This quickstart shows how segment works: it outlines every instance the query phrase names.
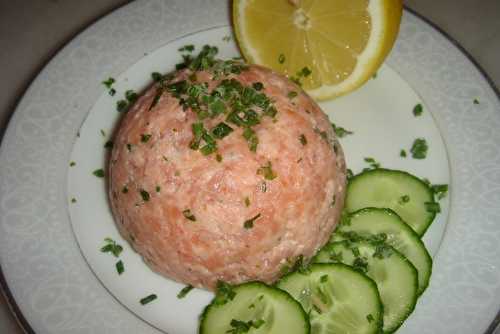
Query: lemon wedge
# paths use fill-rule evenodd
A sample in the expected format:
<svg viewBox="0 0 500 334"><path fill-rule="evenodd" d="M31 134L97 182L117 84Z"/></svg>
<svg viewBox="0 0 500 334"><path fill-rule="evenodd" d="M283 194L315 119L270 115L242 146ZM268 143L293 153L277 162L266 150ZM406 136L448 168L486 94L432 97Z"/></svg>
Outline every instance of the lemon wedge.
<svg viewBox="0 0 500 334"><path fill-rule="evenodd" d="M324 100L345 94L357 88L373 76L390 51L397 37L402 13L402 0L233 0L233 23L238 44L243 55L248 62L270 67L301 83L303 88L313 97L318 100Z"/></svg>

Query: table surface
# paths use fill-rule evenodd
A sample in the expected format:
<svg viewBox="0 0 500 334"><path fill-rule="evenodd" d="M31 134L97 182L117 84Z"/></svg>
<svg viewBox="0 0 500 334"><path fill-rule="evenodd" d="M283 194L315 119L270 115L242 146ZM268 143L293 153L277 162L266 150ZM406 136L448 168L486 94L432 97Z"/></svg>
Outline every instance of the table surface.
<svg viewBox="0 0 500 334"><path fill-rule="evenodd" d="M3 78L0 83L0 140L17 103L31 82L45 65L61 48L81 31L103 16L129 1L130 0L30 0L18 1L0 0L0 66ZM498 59L500 52L500 0L405 0L405 4L437 25L466 49L490 77L496 86L500 88L500 63ZM9 309L5 296L0 293L0 333L23 333ZM500 334L500 325L494 333Z"/></svg>

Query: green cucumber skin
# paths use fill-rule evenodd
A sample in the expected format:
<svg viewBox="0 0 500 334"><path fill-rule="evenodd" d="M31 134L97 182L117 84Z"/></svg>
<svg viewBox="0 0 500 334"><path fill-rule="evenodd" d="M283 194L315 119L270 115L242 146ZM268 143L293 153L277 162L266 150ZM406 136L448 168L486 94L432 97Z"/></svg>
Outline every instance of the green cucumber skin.
<svg viewBox="0 0 500 334"><path fill-rule="evenodd" d="M310 334L311 330L308 314L304 310L300 304L290 294L285 291L273 286L270 286L262 282L258 281L252 281L233 286L233 289L237 294L239 289L243 289L246 287L255 287L264 289L271 293L275 293L280 294L286 298L289 301L298 307L304 320L303 334ZM216 307L222 307L228 304L221 305L217 305L213 302L215 302L215 297L211 303L206 306L203 311L199 318L199 325L198 334L214 334L209 332L204 326L204 322L210 312L211 308ZM229 300L228 303L232 303Z"/></svg>
<svg viewBox="0 0 500 334"><path fill-rule="evenodd" d="M409 306L408 311L403 319L396 324L391 329L386 331L381 331L385 334L389 334L393 333L398 329L399 329L404 322L414 310L417 302L418 296L416 293L411 305ZM415 291L418 291L418 277L417 279L418 274L416 269L410 261L400 253L397 250L393 249L394 254L392 255L398 256L407 263L410 268L412 268L414 278L412 286ZM318 262L318 255L324 250L333 248L339 245L342 247L346 247L349 243L348 241L339 241L337 242L329 243L322 248L312 259L312 263L327 263L325 262Z"/></svg>
<svg viewBox="0 0 500 334"><path fill-rule="evenodd" d="M376 330L374 334L382 333L383 321L383 306L377 286L376 282L368 276L361 274L364 280L369 284L376 294L378 303L377 302L377 306L380 310L377 319ZM312 271L327 269L330 267L338 268L342 270L346 270L353 271L354 269L350 266L343 263L313 263L307 268ZM297 272L291 272L282 277L279 281L275 283L278 288L282 284L286 283L288 279L292 276L297 275L302 275L307 276L307 274L301 274ZM354 272L358 273L357 271Z"/></svg>
<svg viewBox="0 0 500 334"><path fill-rule="evenodd" d="M429 263L429 273L427 277L423 286L419 286L419 292L418 296L421 296L428 286L432 274L433 260L423 242L418 234L407 224L404 221L396 212L391 209L387 208L382 208L368 207L356 211L350 214L351 217L362 214L374 211L383 212L388 214L393 215L401 222L400 227L402 229L411 236L414 241L419 244L424 251L425 256L425 260ZM339 225L336 230L337 231L342 229L342 225ZM334 232L332 236L336 233ZM404 254L401 255L405 256Z"/></svg>
<svg viewBox="0 0 500 334"><path fill-rule="evenodd" d="M361 179L372 174L376 174L380 173L387 174L398 174L401 176L406 176L416 181L426 188L430 195L430 201L428 202L436 203L433 192L429 185L421 179L416 176L405 171L392 169L378 168L376 169L368 170L360 173L350 178L347 186L345 204L347 209L347 205L348 207L349 190L352 186L354 184ZM421 231L415 231L421 238L431 225L435 218L436 214L435 212L429 212L428 218L425 225ZM356 209L352 212L357 211Z"/></svg>

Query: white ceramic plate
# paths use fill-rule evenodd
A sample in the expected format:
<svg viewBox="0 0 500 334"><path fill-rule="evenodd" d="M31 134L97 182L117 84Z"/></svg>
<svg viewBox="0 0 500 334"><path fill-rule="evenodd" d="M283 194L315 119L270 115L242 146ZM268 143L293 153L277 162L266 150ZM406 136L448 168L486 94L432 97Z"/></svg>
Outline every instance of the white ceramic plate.
<svg viewBox="0 0 500 334"><path fill-rule="evenodd" d="M104 157L102 129L109 134L118 114L114 111L114 99L103 92L102 80L110 76L117 78L118 96L126 89L139 89L147 83L150 72L168 70L177 59L177 45L209 43L220 45L222 56L235 54L234 44L221 41L228 30L228 4L218 1L138 1L119 10L90 27L65 48L37 78L24 97L10 124L0 151L0 259L6 282L21 311L32 329L38 333L150 333L158 332L147 323L172 333L194 333L196 326L196 317L211 295L201 290L192 291L183 301L174 297L182 286L154 275L126 245L123 256L127 272L119 278L114 270L114 259L98 251L104 237L119 239L108 211L103 181L92 176L92 171L103 166ZM350 166L355 171L361 170L363 156L373 156L387 167L404 169L437 183L451 183L449 221L441 246L440 239L445 227L448 203L442 203L444 210L424 239L435 256L434 272L430 286L401 333L483 333L500 307L500 228L496 222L500 217L500 153L497 145L500 141L500 108L498 98L483 77L464 55L438 32L411 14L405 13L400 36L388 62L377 77L357 92L323 106L338 124L356 132L342 140ZM400 159L400 148L408 149L416 136L426 138L431 145L427 160ZM411 113L412 106L421 101L425 101L424 116L416 120ZM144 307L137 301L149 293L158 293L158 300ZM76 160L77 166L69 168L69 160ZM75 197L78 203L70 204L70 197ZM75 138L81 126L81 137Z"/></svg>

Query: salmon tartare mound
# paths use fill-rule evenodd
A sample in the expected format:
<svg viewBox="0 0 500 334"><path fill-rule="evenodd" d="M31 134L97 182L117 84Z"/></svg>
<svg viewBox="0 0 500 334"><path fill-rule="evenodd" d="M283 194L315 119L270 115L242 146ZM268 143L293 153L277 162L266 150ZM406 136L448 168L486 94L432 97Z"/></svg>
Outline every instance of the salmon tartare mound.
<svg viewBox="0 0 500 334"><path fill-rule="evenodd" d="M345 159L328 118L319 107L297 84L269 69L232 60L222 61L214 58L215 49L206 45L199 55L190 59L184 68L160 77L134 104L124 116L116 132L109 165L109 192L112 211L119 231L154 271L179 282L213 290L219 280L232 284L255 280L271 283L299 261L308 261L328 240L341 215L346 185Z"/></svg>

